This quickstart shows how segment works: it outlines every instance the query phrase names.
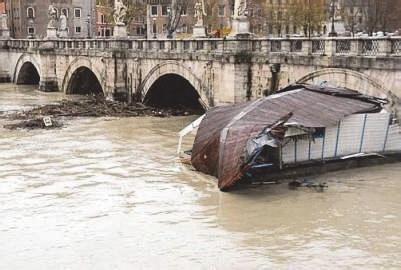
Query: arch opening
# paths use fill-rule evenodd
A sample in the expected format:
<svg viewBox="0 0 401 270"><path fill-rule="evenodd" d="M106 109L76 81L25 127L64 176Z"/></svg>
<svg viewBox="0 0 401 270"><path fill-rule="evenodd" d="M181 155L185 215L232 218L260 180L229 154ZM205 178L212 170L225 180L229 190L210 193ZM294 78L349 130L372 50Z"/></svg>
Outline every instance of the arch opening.
<svg viewBox="0 0 401 270"><path fill-rule="evenodd" d="M68 94L83 95L104 95L103 90L101 85L96 75L89 68L85 67L80 67L75 70L70 79L68 85L66 93Z"/></svg>
<svg viewBox="0 0 401 270"><path fill-rule="evenodd" d="M332 86L337 87L342 87L347 88L358 91L363 94L384 98L388 98L389 91L378 80L374 79L367 75L354 70L338 68L324 68L310 73L298 80L297 79L297 83L304 83L317 84L326 83Z"/></svg>
<svg viewBox="0 0 401 270"><path fill-rule="evenodd" d="M30 62L25 62L21 67L20 72L19 70L18 76L16 82L19 85L39 85L40 80L40 76L38 71L34 65Z"/></svg>
<svg viewBox="0 0 401 270"><path fill-rule="evenodd" d="M146 94L144 101L145 104L158 108L171 109L180 109L189 110L195 113L203 113L205 109L202 103L201 98L198 92L194 87L188 80L181 76L176 74L166 74L157 79L149 89Z"/></svg>

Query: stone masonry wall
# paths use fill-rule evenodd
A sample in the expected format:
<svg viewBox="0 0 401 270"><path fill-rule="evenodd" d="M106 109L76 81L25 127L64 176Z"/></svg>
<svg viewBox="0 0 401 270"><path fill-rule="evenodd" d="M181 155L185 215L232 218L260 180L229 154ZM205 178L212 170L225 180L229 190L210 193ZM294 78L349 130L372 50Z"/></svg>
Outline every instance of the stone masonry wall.
<svg viewBox="0 0 401 270"><path fill-rule="evenodd" d="M96 75L106 95L111 98L130 99L135 97L143 98L150 86L161 76L168 73L180 75L191 83L199 93L205 103L211 106L236 103L255 99L271 93L279 88L295 82L310 74L314 74L306 82L320 83L327 81L337 85L352 88L367 93L376 93L376 88L383 92L389 90L401 97L401 58L396 55L383 54L381 50L388 50L387 43L379 43L378 56L362 55L367 52L363 50L356 53L338 54L329 43L324 51L315 53L308 40L302 48L292 45L292 41L282 41L281 51L273 51L273 41L255 40L234 40L208 39L203 41L195 40L123 41L113 40L61 40L53 41L15 40L1 41L0 58L0 71L3 79L16 80L19 70L24 62L32 62L41 76L41 89L47 91L53 90L65 91L74 72L81 67L86 67ZM318 72L330 68L330 73Z"/></svg>

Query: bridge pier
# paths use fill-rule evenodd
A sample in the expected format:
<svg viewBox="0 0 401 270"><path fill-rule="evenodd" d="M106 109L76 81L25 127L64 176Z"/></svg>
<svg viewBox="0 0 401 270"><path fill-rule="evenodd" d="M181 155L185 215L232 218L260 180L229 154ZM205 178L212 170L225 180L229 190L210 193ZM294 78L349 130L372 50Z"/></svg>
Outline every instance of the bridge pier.
<svg viewBox="0 0 401 270"><path fill-rule="evenodd" d="M4 65L0 65L0 83L8 83L12 81L11 75L9 71L9 67ZM5 63L10 62L9 55L8 53L0 53L0 63ZM5 46L0 43L0 49L2 45L3 46Z"/></svg>
<svg viewBox="0 0 401 270"><path fill-rule="evenodd" d="M55 92L59 91L58 80L57 82L56 60L56 56L54 52L44 51L40 51L41 65L42 66L41 70L42 72L39 84L39 90L45 92Z"/></svg>
<svg viewBox="0 0 401 270"><path fill-rule="evenodd" d="M58 87L58 83L57 80L53 79L46 78L48 79L42 80L40 81L39 86L39 90L43 92L55 92L59 91Z"/></svg>
<svg viewBox="0 0 401 270"><path fill-rule="evenodd" d="M234 84L234 103L239 103L247 101L251 99L252 95L251 89L252 87L252 75L251 64L247 63L243 63L239 64L239 63L235 65L234 70L234 76L233 80Z"/></svg>
<svg viewBox="0 0 401 270"><path fill-rule="evenodd" d="M139 88L141 83L142 77L140 64L140 60L136 58L130 61L127 61L127 75L126 82L128 98L127 99L128 103L136 102L140 102L142 99L141 93Z"/></svg>
<svg viewBox="0 0 401 270"><path fill-rule="evenodd" d="M114 84L113 99L115 100L124 102L128 102L130 98L129 97L130 94L128 90L128 70L127 55L122 51L113 52L113 53L112 57L114 62L113 64L114 68L114 79L113 86Z"/></svg>
<svg viewBox="0 0 401 270"><path fill-rule="evenodd" d="M11 82L11 78L8 72L9 71L5 71L3 70L1 71L0 72L0 83L9 83Z"/></svg>

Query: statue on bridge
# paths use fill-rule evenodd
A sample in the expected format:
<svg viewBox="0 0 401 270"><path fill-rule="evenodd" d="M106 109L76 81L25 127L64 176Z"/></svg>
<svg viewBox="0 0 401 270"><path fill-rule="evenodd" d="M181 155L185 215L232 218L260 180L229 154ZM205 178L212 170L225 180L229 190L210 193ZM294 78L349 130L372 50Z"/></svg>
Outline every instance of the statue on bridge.
<svg viewBox="0 0 401 270"><path fill-rule="evenodd" d="M247 1L245 0L237 0L235 1L234 12L234 17L243 17L248 15L246 13L247 9Z"/></svg>
<svg viewBox="0 0 401 270"><path fill-rule="evenodd" d="M207 36L206 33L206 29L204 25L204 16L206 16L205 5L204 0L197 0L197 1L194 7L194 16L196 20L196 22L193 29L193 37L196 38L204 38Z"/></svg>
<svg viewBox="0 0 401 270"><path fill-rule="evenodd" d="M66 17L65 11L61 13L59 20L59 28L58 37L61 38L67 38L68 36L67 15Z"/></svg>
<svg viewBox="0 0 401 270"><path fill-rule="evenodd" d="M60 17L60 25L59 30L62 31L67 30L67 18L65 14L61 14Z"/></svg>
<svg viewBox="0 0 401 270"><path fill-rule="evenodd" d="M247 0L235 0L234 7L234 11L232 23L232 30L229 36L230 37L241 37L241 38L245 37L249 37L250 33L250 24L247 12Z"/></svg>
<svg viewBox="0 0 401 270"><path fill-rule="evenodd" d="M48 24L48 28L56 28L57 20L57 12L56 8L52 5L49 5L48 12L48 17L49 21Z"/></svg>
<svg viewBox="0 0 401 270"><path fill-rule="evenodd" d="M195 5L194 10L194 16L196 19L196 24L194 25L200 26L204 26L204 20L203 22L204 16L207 16L205 9L205 5L204 0L198 0Z"/></svg>
<svg viewBox="0 0 401 270"><path fill-rule="evenodd" d="M125 25L125 19L127 12L127 8L122 1L123 0L115 0L113 17L116 25Z"/></svg>
<svg viewBox="0 0 401 270"><path fill-rule="evenodd" d="M47 30L46 39L53 39L57 38L57 12L56 8L52 5L49 5L48 12L48 17L49 21L48 23Z"/></svg>
<svg viewBox="0 0 401 270"><path fill-rule="evenodd" d="M8 19L7 14L1 14L0 17L0 28L1 30L5 30L8 29L8 25L7 23Z"/></svg>
<svg viewBox="0 0 401 270"><path fill-rule="evenodd" d="M8 15L6 14L1 14L0 17L0 38L9 38L10 36L10 32L8 26Z"/></svg>

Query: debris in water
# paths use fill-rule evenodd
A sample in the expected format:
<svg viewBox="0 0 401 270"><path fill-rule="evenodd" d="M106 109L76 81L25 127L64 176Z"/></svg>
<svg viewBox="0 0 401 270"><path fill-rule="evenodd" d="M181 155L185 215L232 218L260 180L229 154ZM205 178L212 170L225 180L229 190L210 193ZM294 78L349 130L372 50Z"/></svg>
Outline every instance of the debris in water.
<svg viewBox="0 0 401 270"><path fill-rule="evenodd" d="M47 125L50 123L48 121L47 124L46 124L43 118L38 118L34 119L26 120L11 124L5 125L4 124L4 128L12 130L21 129L26 129L30 130L37 129L50 129L59 128L63 126L59 121L53 120L49 120L51 121L51 125Z"/></svg>
<svg viewBox="0 0 401 270"><path fill-rule="evenodd" d="M19 123L6 125L4 127L8 129L15 129L19 128L32 129L42 129L46 127L51 128L59 127L61 123L57 122L62 117L131 117L148 116L159 117L182 116L186 116L192 114L202 114L202 112L179 107L163 109L151 107L145 105L141 103L128 104L114 101L107 100L103 97L93 96L95 97L89 97L79 101L67 100L63 100L57 104L51 104L38 107L30 110L4 115L0 117L12 120L25 120ZM58 125L54 125L56 121Z"/></svg>
<svg viewBox="0 0 401 270"><path fill-rule="evenodd" d="M9 115L8 118L15 119L29 119L33 117L42 117L46 116L59 117L126 117L149 116L161 117L176 116L182 116L190 114L201 114L204 112L193 111L189 111L188 108L179 108L181 107L163 109L151 107L145 105L141 103L128 104L114 101L107 100L103 97L96 97L89 97L80 101L64 100L57 104L52 104L38 107L27 111L14 113Z"/></svg>
<svg viewBox="0 0 401 270"><path fill-rule="evenodd" d="M296 189L302 187L312 188L319 192L323 192L324 190L328 188L328 186L326 182L316 182L312 180L306 178L301 180L296 180L289 182L288 186L289 186L290 189Z"/></svg>

